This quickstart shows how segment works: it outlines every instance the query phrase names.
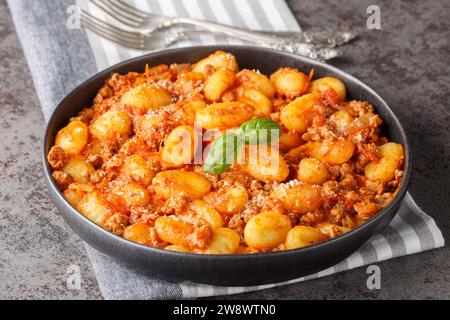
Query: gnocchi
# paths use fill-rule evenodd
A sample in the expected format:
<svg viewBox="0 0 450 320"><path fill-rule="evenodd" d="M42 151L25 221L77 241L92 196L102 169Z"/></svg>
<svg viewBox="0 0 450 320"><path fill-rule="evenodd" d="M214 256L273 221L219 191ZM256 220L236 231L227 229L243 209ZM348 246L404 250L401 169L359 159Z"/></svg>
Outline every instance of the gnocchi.
<svg viewBox="0 0 450 320"><path fill-rule="evenodd" d="M301 70L283 66L268 76L256 70L240 69L235 57L225 51L218 51L193 64L147 66L142 73L114 74L105 83L92 103L92 107L84 109L56 134L54 143L47 155L53 178L68 202L84 216L106 229L130 241L179 253L212 254L245 254L301 248L342 235L361 224L387 206L394 197L402 181L405 152L402 146L382 136L381 119L368 102L349 100L345 83L334 77L313 78L314 70ZM265 129L271 129L270 139L260 139ZM232 155L230 163L220 163L220 158L229 160Z"/></svg>
<svg viewBox="0 0 450 320"><path fill-rule="evenodd" d="M56 136L55 141L55 146L61 147L66 153L71 154L78 154L86 147L88 140L88 126L81 121L76 120L70 122L67 126L59 131Z"/></svg>
<svg viewBox="0 0 450 320"><path fill-rule="evenodd" d="M346 88L343 82L336 78L332 77L326 77L311 81L310 86L308 92L321 95L319 94L324 94L327 90L331 90L335 92L340 98L342 101L346 99Z"/></svg>
<svg viewBox="0 0 450 320"><path fill-rule="evenodd" d="M131 133L131 120L127 114L123 112L119 111L115 111L111 110L106 112L93 122L90 128L90 132L92 136L100 140L105 140L112 137L116 134L120 136L128 137Z"/></svg>
<svg viewBox="0 0 450 320"><path fill-rule="evenodd" d="M207 105L205 101L199 100L193 100L188 102L178 109L174 114L174 115L182 125L187 126L194 126L196 119L196 112L199 110L206 108Z"/></svg>
<svg viewBox="0 0 450 320"><path fill-rule="evenodd" d="M285 245L286 249L293 249L300 248L314 244L325 240L324 234L318 229L313 227L305 226L297 226L289 230L286 238Z"/></svg>
<svg viewBox="0 0 450 320"><path fill-rule="evenodd" d="M354 119L354 118L351 114L344 110L339 110L330 116L330 120L332 123L336 128L339 133L344 134L346 133L347 129L351 127L353 123Z"/></svg>
<svg viewBox="0 0 450 320"><path fill-rule="evenodd" d="M338 164L342 164L350 160L353 155L355 150L355 146L353 142L348 140L338 140L334 141L314 142L306 144L306 153L310 156L332 165Z"/></svg>
<svg viewBox="0 0 450 320"><path fill-rule="evenodd" d="M149 244L150 240L150 227L148 224L144 223L136 223L134 224L129 226L125 228L123 236L126 239L140 244L147 245Z"/></svg>
<svg viewBox="0 0 450 320"><path fill-rule="evenodd" d="M247 148L245 154L245 159L241 165L244 170L254 178L260 181L267 182L281 182L287 179L289 172L289 168L282 155L280 155L278 151L269 146L267 148L255 146L255 148L251 147Z"/></svg>
<svg viewBox="0 0 450 320"><path fill-rule="evenodd" d="M207 249L203 252L206 254L234 254L238 250L240 242L240 238L239 234L235 231L231 229L227 228L220 228L215 230L211 241Z"/></svg>
<svg viewBox="0 0 450 320"><path fill-rule="evenodd" d="M276 91L279 96L284 96L289 99L293 99L300 96L305 94L309 88L310 82L309 77L305 74L296 69L292 68L281 68L271 75L270 80L275 85Z"/></svg>
<svg viewBox="0 0 450 320"><path fill-rule="evenodd" d="M162 155L162 160L167 162L168 167L175 168L181 167L186 164L190 164L194 158L195 154L195 147L194 128L190 126L181 126L174 129L168 136L165 141L163 150Z"/></svg>
<svg viewBox="0 0 450 320"><path fill-rule="evenodd" d="M310 184L314 184L321 185L329 179L329 173L327 167L319 160L312 158L303 158L299 164L298 171L298 180Z"/></svg>
<svg viewBox="0 0 450 320"><path fill-rule="evenodd" d="M219 69L213 73L210 77L208 77L205 83L204 92L205 98L213 102L219 102L224 92L233 85L235 78L235 73L228 69Z"/></svg>
<svg viewBox="0 0 450 320"><path fill-rule="evenodd" d="M69 187L65 190L64 190L63 194L65 198L73 207L77 208L82 198L88 193L94 191L93 187L91 185L85 184L77 184L76 183L69 185Z"/></svg>
<svg viewBox="0 0 450 320"><path fill-rule="evenodd" d="M165 250L173 251L175 252L186 253L190 253L191 251L187 247L180 245L170 245L166 247L165 246Z"/></svg>
<svg viewBox="0 0 450 320"><path fill-rule="evenodd" d="M185 193L194 199L198 199L207 194L211 188L211 183L206 178L199 174L194 172L175 170L171 170L167 171L158 172L151 183L156 193L162 198L169 199L174 196L181 193Z"/></svg>
<svg viewBox="0 0 450 320"><path fill-rule="evenodd" d="M393 179L395 175L395 171L399 169L403 162L403 149L401 145L395 143L389 142L379 147L381 158L379 161L373 161L368 164L365 168L365 175L368 179L373 180L377 180L387 182Z"/></svg>
<svg viewBox="0 0 450 320"><path fill-rule="evenodd" d="M274 189L270 196L280 201L287 212L292 212L300 214L305 214L312 211L319 209L323 203L323 199L321 195L321 188L315 185L297 184L291 185L283 184Z"/></svg>
<svg viewBox="0 0 450 320"><path fill-rule="evenodd" d="M254 115L255 117L260 118L268 117L272 112L272 103L270 99L262 93L256 89L251 87L242 87L238 89L238 100L242 102L246 103L254 107L255 110Z"/></svg>
<svg viewBox="0 0 450 320"><path fill-rule="evenodd" d="M260 72L245 69L241 71L236 75L237 81L241 84L245 86L254 88L266 96L267 98L272 99L274 98L276 90L273 84L266 75L260 73Z"/></svg>
<svg viewBox="0 0 450 320"><path fill-rule="evenodd" d="M71 176L76 183L84 184L88 184L90 181L90 176L95 170L93 166L89 163L81 156L77 156L72 158L67 162L62 171L67 175Z"/></svg>
<svg viewBox="0 0 450 320"><path fill-rule="evenodd" d="M228 216L237 214L241 212L245 207L248 201L249 197L247 190L242 186L234 186L232 187L224 188L208 194L203 199L211 206L221 214Z"/></svg>
<svg viewBox="0 0 450 320"><path fill-rule="evenodd" d="M282 152L286 152L296 148L303 144L304 143L299 133L294 131L289 131L287 132L282 132L279 139L279 147Z"/></svg>
<svg viewBox="0 0 450 320"><path fill-rule="evenodd" d="M194 231L194 227L190 224L174 218L170 217L162 216L155 221L155 229L160 239L168 243L185 247L189 249L190 245L189 238Z"/></svg>
<svg viewBox="0 0 450 320"><path fill-rule="evenodd" d="M110 215L111 209L107 203L104 197L98 191L94 191L86 194L79 202L77 207L80 212L89 219L99 225L104 226L107 219Z"/></svg>
<svg viewBox="0 0 450 320"><path fill-rule="evenodd" d="M155 171L150 169L149 165L143 157L137 154L129 156L124 160L124 164L122 168L121 167L121 172L123 175L131 177L135 181L140 184L146 187L150 184L152 180L155 175Z"/></svg>
<svg viewBox="0 0 450 320"><path fill-rule="evenodd" d="M244 230L244 234L245 240L250 248L266 250L275 247L284 242L288 233L291 228L291 220L285 215L271 211L263 212L251 218L247 223Z"/></svg>
<svg viewBox="0 0 450 320"><path fill-rule="evenodd" d="M283 125L289 130L293 130L301 134L305 132L307 128L308 123L313 115L310 111L313 109L314 105L319 104L319 97L313 94L306 94L296 99L283 108L280 115L280 120Z"/></svg>
<svg viewBox="0 0 450 320"><path fill-rule="evenodd" d="M122 104L127 105L136 110L142 112L146 112L150 110L156 109L160 107L166 106L172 103L172 99L170 94L164 89L154 86L143 85L132 88L128 91L122 96L121 101Z"/></svg>
<svg viewBox="0 0 450 320"><path fill-rule="evenodd" d="M206 58L200 61L193 65L192 70L194 72L206 74L207 70L207 66L211 66L217 69L227 69L235 72L238 71L238 65L236 60L234 56L228 53L221 51L217 51Z"/></svg>
<svg viewBox="0 0 450 320"><path fill-rule="evenodd" d="M196 213L196 219L202 219L207 223L214 229L220 228L223 226L224 222L222 217L214 208L209 205L205 201L199 200L192 200L188 207L188 209Z"/></svg>
<svg viewBox="0 0 450 320"><path fill-rule="evenodd" d="M238 102L227 102L225 103L215 103L210 105L206 108L199 110L196 115L198 123L205 129L209 130L214 129L231 129L239 126L253 117L254 113L254 108L246 103Z"/></svg>
<svg viewBox="0 0 450 320"><path fill-rule="evenodd" d="M129 207L140 207L145 206L149 204L151 200L148 190L139 184L135 183L132 183L118 189L116 192L117 195L121 196Z"/></svg>

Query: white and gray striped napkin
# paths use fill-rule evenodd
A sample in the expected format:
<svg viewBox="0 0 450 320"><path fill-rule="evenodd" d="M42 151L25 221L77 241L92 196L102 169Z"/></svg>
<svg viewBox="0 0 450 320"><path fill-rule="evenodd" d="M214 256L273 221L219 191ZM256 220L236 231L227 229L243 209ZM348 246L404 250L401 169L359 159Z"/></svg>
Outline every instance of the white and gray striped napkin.
<svg viewBox="0 0 450 320"><path fill-rule="evenodd" d="M301 31L301 28L284 0L127 0L127 2L143 10L168 16L182 16L205 20L216 21L222 23L255 30ZM102 70L124 60L142 55L143 52L122 47L102 38L91 32L88 32L88 38L93 50L98 68ZM243 44L241 40L229 38L220 38L210 35L205 35L194 41L187 41L174 45L174 47L208 44ZM102 19L115 23L118 23L87 0L77 0L78 4L87 11Z"/></svg>
<svg viewBox="0 0 450 320"><path fill-rule="evenodd" d="M47 120L59 100L78 84L96 71L143 53L120 47L89 32L78 31L65 28L67 17L67 7L76 2L95 15L102 16L92 5L87 4L85 0L8 0L9 5L39 97L44 115ZM399 212L387 229L348 258L337 265L313 275L283 283L262 286L246 287L214 287L189 282L175 283L153 278L130 269L117 260L98 252L86 245L87 251L101 290L105 299L154 299L191 298L239 293L264 289L312 279L397 257L441 247L445 244L442 235L432 218L423 212L414 202L408 193ZM300 30L298 23L283 0L135 0L130 2L142 9L171 16L189 16L195 18L214 20L220 22L253 29L278 30ZM183 45L198 44L213 44L220 40L210 36L205 36L198 42L184 42ZM226 44L240 44L235 40L227 40Z"/></svg>

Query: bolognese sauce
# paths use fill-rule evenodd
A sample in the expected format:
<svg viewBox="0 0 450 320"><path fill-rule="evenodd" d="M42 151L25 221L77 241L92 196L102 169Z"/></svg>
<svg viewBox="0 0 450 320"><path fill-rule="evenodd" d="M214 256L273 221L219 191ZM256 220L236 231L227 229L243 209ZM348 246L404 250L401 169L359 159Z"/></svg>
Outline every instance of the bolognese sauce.
<svg viewBox="0 0 450 320"><path fill-rule="evenodd" d="M313 70L299 70L289 67L281 68L268 77L256 70L240 70L233 54L219 51L194 64L177 64L148 67L141 73L113 74L99 91L92 104L84 109L58 132L48 157L55 181L70 204L89 219L117 235L140 244L182 252L213 254L252 253L300 248L338 236L362 224L389 204L401 182L404 153L402 145L390 141L379 131L382 120L368 102L347 100L345 83L333 77L313 79ZM255 119L267 119L280 126L277 148L268 147L269 153L276 158L276 165L249 164L245 156L217 174L205 169L202 156L211 146L225 131L238 132L241 125ZM195 139L196 132L202 135L211 130L210 139Z"/></svg>

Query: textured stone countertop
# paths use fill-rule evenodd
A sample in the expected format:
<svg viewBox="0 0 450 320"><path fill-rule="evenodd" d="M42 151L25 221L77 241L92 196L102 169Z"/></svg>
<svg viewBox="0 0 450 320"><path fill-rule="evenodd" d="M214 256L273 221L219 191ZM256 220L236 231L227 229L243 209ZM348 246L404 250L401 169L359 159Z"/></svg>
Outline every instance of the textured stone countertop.
<svg viewBox="0 0 450 320"><path fill-rule="evenodd" d="M341 68L365 82L383 96L395 111L406 129L412 146L413 168L410 191L420 206L434 218L448 242L450 233L449 207L450 159L450 79L449 75L450 57L450 4L447 0L425 1L368 1L353 0L344 2L308 0L301 1L289 0L289 4L304 28L334 28L355 30L360 33L360 39L345 48L345 56L330 63ZM81 241L61 219L49 198L42 173L40 152L44 123L34 88L5 0L0 0L0 251L0 299L102 299ZM447 245L443 248L379 263L382 279L381 290L368 290L366 286L366 268L361 268L295 285L224 298L267 299L368 299L376 298L399 299L428 298L450 298L450 251ZM373 2L381 7L381 30L366 29L367 7ZM66 285L67 269L71 265L81 266L82 290L68 290Z"/></svg>

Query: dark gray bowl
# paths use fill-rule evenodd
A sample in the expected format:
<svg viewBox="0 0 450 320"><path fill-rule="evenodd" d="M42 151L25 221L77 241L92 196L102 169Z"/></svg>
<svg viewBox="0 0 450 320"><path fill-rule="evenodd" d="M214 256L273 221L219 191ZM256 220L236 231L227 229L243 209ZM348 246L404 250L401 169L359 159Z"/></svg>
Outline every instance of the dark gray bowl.
<svg viewBox="0 0 450 320"><path fill-rule="evenodd" d="M228 286L238 286L259 285L280 282L308 275L330 267L346 258L377 234L384 230L396 214L406 193L410 174L410 161L408 141L400 122L383 99L365 84L351 76L331 66L295 55L273 50L247 46L204 46L169 50L147 55L121 63L96 75L82 84L66 97L56 108L46 128L43 150L45 174L49 187L50 194L65 220L82 239L97 250L126 262L130 266L158 277L175 280L189 280L201 283ZM381 212L359 227L337 238L304 248L286 251L248 255L198 255L173 252L145 246L128 241L111 233L87 219L70 205L64 198L51 176L51 171L46 156L54 142L54 138L58 130L65 126L70 117L75 116L83 107L90 106L93 99L105 80L113 73L143 72L146 64L150 65L195 62L220 49L233 53L236 57L241 68L257 69L266 74L271 74L278 68L288 66L308 71L314 66L316 78L328 75L342 79L347 87L350 98L366 101L374 105L384 121L384 134L392 140L403 145L405 150L404 178L401 186L393 201Z"/></svg>

